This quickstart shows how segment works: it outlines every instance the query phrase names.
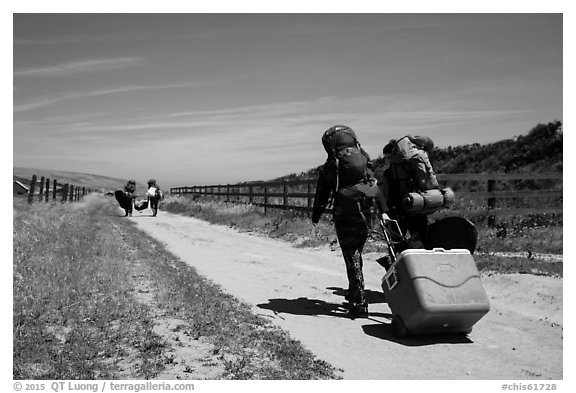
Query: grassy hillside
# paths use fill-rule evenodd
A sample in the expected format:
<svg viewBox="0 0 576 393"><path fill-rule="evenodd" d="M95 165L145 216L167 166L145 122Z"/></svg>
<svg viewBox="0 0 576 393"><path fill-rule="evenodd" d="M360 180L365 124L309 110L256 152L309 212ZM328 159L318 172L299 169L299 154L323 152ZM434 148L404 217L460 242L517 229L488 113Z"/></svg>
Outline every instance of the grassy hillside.
<svg viewBox="0 0 576 393"><path fill-rule="evenodd" d="M562 172L563 166L563 135L562 124L559 120L546 124L539 124L526 134L515 138L484 145L476 144L436 149L429 155L437 173L488 173L492 172L513 173L527 173Z"/></svg>
<svg viewBox="0 0 576 393"><path fill-rule="evenodd" d="M437 173L529 173L562 172L563 166L563 123L557 120L546 124L542 123L537 125L526 134L514 138L483 145L478 143L444 148L435 148L430 154L430 159L434 168ZM290 174L272 180L300 180L318 177L320 166L298 174ZM376 167L382 162L381 157L373 157ZM389 139L383 138L382 145Z"/></svg>
<svg viewBox="0 0 576 393"><path fill-rule="evenodd" d="M93 189L112 190L122 188L126 183L127 179L121 179L97 175L91 174L45 169L31 168L13 167L13 178L23 181L27 185L34 174L37 176L38 180L43 176L52 180L55 179L60 183L68 183Z"/></svg>

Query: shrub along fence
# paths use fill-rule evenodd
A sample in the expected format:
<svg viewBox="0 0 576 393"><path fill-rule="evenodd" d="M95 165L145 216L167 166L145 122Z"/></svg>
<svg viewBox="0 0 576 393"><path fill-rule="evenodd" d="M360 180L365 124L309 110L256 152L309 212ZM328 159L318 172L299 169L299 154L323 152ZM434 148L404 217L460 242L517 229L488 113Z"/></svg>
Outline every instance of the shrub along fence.
<svg viewBox="0 0 576 393"><path fill-rule="evenodd" d="M69 183L60 184L57 179L51 180L42 176L39 181L34 174L28 184L29 188L27 195L28 204L32 204L35 199L39 202L43 201L47 202L51 200L55 202L58 198L61 202L72 202L77 201L87 194L94 191L93 189L84 187L76 186Z"/></svg>
<svg viewBox="0 0 576 393"><path fill-rule="evenodd" d="M456 203L452 209L447 209L435 214L472 216L477 215L492 217L507 215L519 215L536 213L543 214L562 214L562 173L528 174L504 174L500 173L484 174L468 173L470 174L437 174L438 179L442 186L452 188L456 195ZM281 209L311 213L314 198L317 179L306 180L261 182L250 182L234 184L175 187L170 189L170 194L189 195L196 197L211 197L221 201L247 203L263 207L265 215L268 209Z"/></svg>

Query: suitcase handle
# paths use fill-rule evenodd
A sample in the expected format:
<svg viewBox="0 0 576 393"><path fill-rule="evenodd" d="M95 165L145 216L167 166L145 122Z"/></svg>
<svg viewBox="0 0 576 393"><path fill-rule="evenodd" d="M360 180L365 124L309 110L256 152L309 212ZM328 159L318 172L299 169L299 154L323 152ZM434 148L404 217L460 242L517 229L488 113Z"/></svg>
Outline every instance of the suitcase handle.
<svg viewBox="0 0 576 393"><path fill-rule="evenodd" d="M389 290L391 291L395 288L398 283L398 276L395 267L392 267L389 274L387 273L384 278L384 279Z"/></svg>

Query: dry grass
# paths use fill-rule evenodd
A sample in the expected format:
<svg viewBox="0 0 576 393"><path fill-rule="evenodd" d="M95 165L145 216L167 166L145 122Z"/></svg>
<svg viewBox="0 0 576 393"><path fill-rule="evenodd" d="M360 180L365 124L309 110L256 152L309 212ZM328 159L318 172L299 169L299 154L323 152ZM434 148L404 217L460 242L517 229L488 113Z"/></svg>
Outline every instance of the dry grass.
<svg viewBox="0 0 576 393"><path fill-rule="evenodd" d="M509 273L520 273L541 274L558 276L563 274L563 263L536 260L527 258L529 252L536 253L562 254L563 236L562 217L533 216L499 218L496 226L490 228L482 221L475 222L479 233L478 248L479 254L474 257L481 270ZM193 216L217 224L230 226L243 231L255 231L271 237L280 238L292 242L299 247L316 247L328 244L335 245L337 240L330 216L326 213L315 227L308 217L302 213L279 210L270 210L265 216L261 208L251 205L239 203L230 203L184 197L168 196L163 204L163 209L176 213ZM387 252L382 237L375 227L374 235L367 241L365 251ZM515 252L527 256L514 258L490 255L490 253Z"/></svg>
<svg viewBox="0 0 576 393"><path fill-rule="evenodd" d="M116 202L111 198L89 196L77 204L41 203L27 206L21 198L14 201L13 327L13 379L150 379L173 365L173 349L154 329L157 315L162 314L185 321L190 327L186 333L195 339L202 338L213 344L213 353L225 366L216 379L336 379L333 367L316 358L286 333L251 313L248 307L199 275L194 270L165 250L161 244L141 233L129 221L119 217ZM151 289L148 295L154 306L141 301L142 284Z"/></svg>
<svg viewBox="0 0 576 393"><path fill-rule="evenodd" d="M132 340L136 338L153 346L161 345L150 329L146 308L133 301L131 286L125 284L129 273L124 262L126 257L116 245L107 220L96 220L97 215L114 213L105 204L86 201L82 204L37 204L32 207L16 202L14 208L14 266L14 302L13 307L14 329L14 379L83 379L114 378L120 371L114 367L115 360L125 357L133 350L137 352L137 377L143 378L156 372L152 365L157 354L149 348L134 346Z"/></svg>

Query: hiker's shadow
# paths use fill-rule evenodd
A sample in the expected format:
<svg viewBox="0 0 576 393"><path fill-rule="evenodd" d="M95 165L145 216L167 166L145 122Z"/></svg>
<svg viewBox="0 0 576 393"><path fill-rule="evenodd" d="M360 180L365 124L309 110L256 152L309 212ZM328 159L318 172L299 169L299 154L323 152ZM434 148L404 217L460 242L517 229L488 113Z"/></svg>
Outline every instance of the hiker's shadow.
<svg viewBox="0 0 576 393"><path fill-rule="evenodd" d="M256 305L260 308L270 310L277 314L284 313L298 315L318 316L323 315L337 317L349 318L347 308L340 304L331 303L316 299L309 299L305 297L301 297L296 299L283 299L279 298L275 299L269 299L268 303Z"/></svg>
<svg viewBox="0 0 576 393"><path fill-rule="evenodd" d="M367 303L370 304L382 303L386 303L385 295L381 292L367 289L365 291L365 298ZM338 287L327 287L328 290L332 290L335 295L343 297L345 302L348 290ZM374 312L369 311L369 317L377 317L390 319L392 316L391 314Z"/></svg>
<svg viewBox="0 0 576 393"><path fill-rule="evenodd" d="M386 303L385 295L381 292L367 289L365 291L365 297L368 304L382 303ZM346 297L348 292L346 289L338 287L327 287L326 289L333 291L333 294L344 297Z"/></svg>
<svg viewBox="0 0 576 393"><path fill-rule="evenodd" d="M351 319L348 313L349 309L346 302L342 303L332 303L317 299L311 299L304 297L293 299L284 299L280 298L274 299L269 299L268 303L264 304L257 304L259 308L270 310L277 314L285 313L289 314L314 316L323 315ZM369 304L385 302L384 295L377 291L366 290L365 295L366 299ZM327 289L334 291L333 293L339 296L346 297L347 290L337 287L328 287ZM391 318L391 314L369 312L369 316L378 317Z"/></svg>

